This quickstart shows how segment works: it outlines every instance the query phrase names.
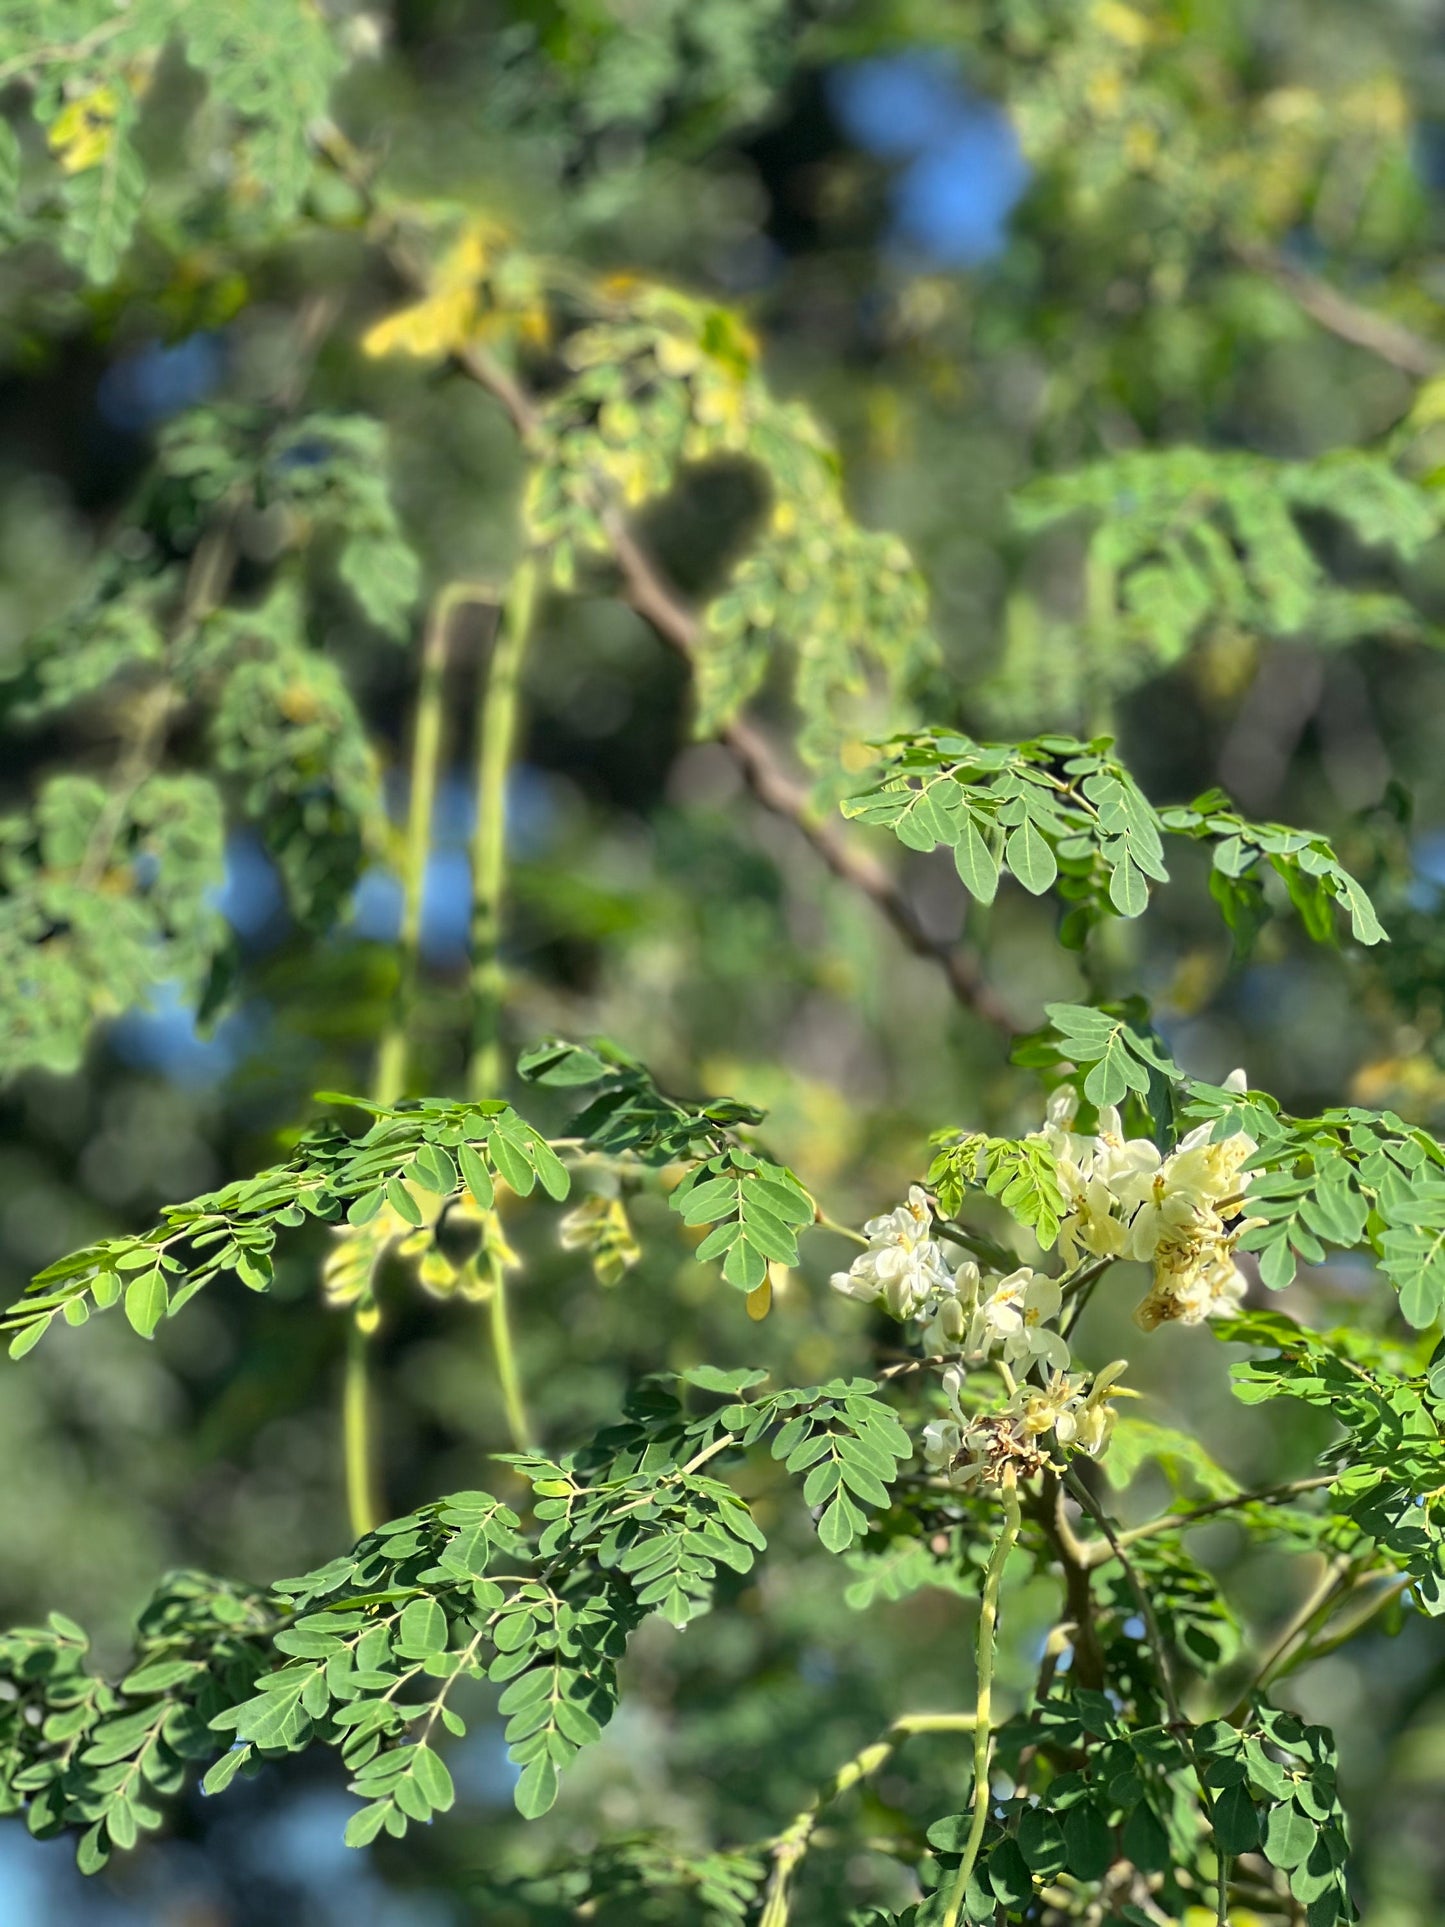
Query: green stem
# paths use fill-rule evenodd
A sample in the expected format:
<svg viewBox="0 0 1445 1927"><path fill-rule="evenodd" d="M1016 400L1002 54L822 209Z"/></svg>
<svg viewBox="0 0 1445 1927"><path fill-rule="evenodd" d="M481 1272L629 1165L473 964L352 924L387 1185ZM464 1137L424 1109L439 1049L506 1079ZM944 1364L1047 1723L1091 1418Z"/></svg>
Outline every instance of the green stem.
<svg viewBox="0 0 1445 1927"><path fill-rule="evenodd" d="M514 1449L519 1452L530 1452L534 1445L512 1338L504 1278L499 1271L489 1302L490 1332L506 1418Z"/></svg>
<svg viewBox="0 0 1445 1927"><path fill-rule="evenodd" d="M1255 1697L1264 1691L1280 1665L1286 1660L1296 1643L1308 1637L1333 1609L1336 1597L1349 1583L1351 1561L1342 1555L1329 1561L1324 1568L1317 1585L1290 1621L1236 1703L1223 1717L1231 1724L1239 1724L1247 1717Z"/></svg>
<svg viewBox="0 0 1445 1927"><path fill-rule="evenodd" d="M386 1029L379 1044L371 1094L376 1103L393 1104L405 1091L409 1035L419 979L420 932L425 878L443 742L443 694L452 616L461 604L486 597L486 591L461 581L447 584L435 598L423 640L409 769L409 797L401 873L403 901L399 938L398 984ZM372 1529L380 1517L371 1434L367 1346L374 1320L354 1314L349 1327L343 1390L343 1452L348 1513L355 1538Z"/></svg>
<svg viewBox="0 0 1445 1927"><path fill-rule="evenodd" d="M831 1218L819 1208L815 1208L814 1222L818 1227L832 1232L865 1248L869 1245L867 1237L857 1230Z"/></svg>
<svg viewBox="0 0 1445 1927"><path fill-rule="evenodd" d="M343 1432L347 1507L353 1539L358 1539L374 1528L380 1516L375 1490L369 1419L370 1404L367 1367L367 1335L355 1315L349 1320L343 1394Z"/></svg>
<svg viewBox="0 0 1445 1927"><path fill-rule="evenodd" d="M898 1717L879 1740L872 1742L845 1764L781 1833L767 1844L773 1862L759 1927L787 1927L790 1917L790 1882L808 1850L823 1810L878 1769L904 1739L916 1734L970 1731L976 1726L974 1713L935 1714L923 1713Z"/></svg>
<svg viewBox="0 0 1445 1927"><path fill-rule="evenodd" d="M483 684L477 716L477 812L472 851L472 968L473 1028L468 1090L473 1098L495 1097L501 1083L501 1017L507 983L500 953L506 869L505 816L506 788L516 744L521 667L534 619L538 582L538 564L530 557L519 565L505 602L489 668Z"/></svg>
<svg viewBox="0 0 1445 1927"><path fill-rule="evenodd" d="M486 589L460 581L445 584L433 603L423 642L409 770L409 795L401 867L403 897L399 936L399 978L389 1022L381 1041L372 1096L377 1103L392 1104L405 1092L409 1028L416 1002L420 970L420 936L426 875L444 735L444 688L453 616L460 606L491 598Z"/></svg>
<svg viewBox="0 0 1445 1927"><path fill-rule="evenodd" d="M468 1092L475 1100L497 1096L502 1080L501 1021L507 983L500 953L506 872L505 795L517 737L521 666L534 621L538 584L538 564L529 557L519 565L503 607L498 632L479 701L476 737L476 820L472 854L472 970L473 1026ZM508 1427L516 1451L532 1450L532 1439L512 1337L504 1274L498 1268L489 1305L491 1336Z"/></svg>
<svg viewBox="0 0 1445 1927"><path fill-rule="evenodd" d="M972 1822L941 1927L958 1927L965 1895L981 1846L988 1819L990 1795L989 1771L992 1736L992 1689L999 1597L1004 1569L1022 1525L1017 1487L1010 1483L1003 1488L1004 1526L991 1554L986 1572L977 1638L977 1684L973 1758L974 1773Z"/></svg>

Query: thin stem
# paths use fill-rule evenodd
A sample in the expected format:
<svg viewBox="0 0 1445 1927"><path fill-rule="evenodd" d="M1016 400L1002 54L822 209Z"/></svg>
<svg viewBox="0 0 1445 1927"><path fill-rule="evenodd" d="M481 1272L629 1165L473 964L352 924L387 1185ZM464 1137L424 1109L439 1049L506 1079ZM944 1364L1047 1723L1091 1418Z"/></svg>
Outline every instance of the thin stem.
<svg viewBox="0 0 1445 1927"><path fill-rule="evenodd" d="M1148 1591L1129 1557L1113 1524L1096 1499L1076 1473L1070 1471L1065 1474L1065 1483L1070 1493L1098 1525L1123 1569L1136 1599L1158 1666L1161 1687L1171 1720L1177 1728L1186 1728L1168 1649Z"/></svg>
<svg viewBox="0 0 1445 1927"><path fill-rule="evenodd" d="M343 1432L346 1496L350 1526L354 1539L360 1539L378 1523L380 1512L376 1496L369 1419L370 1402L367 1367L367 1335L355 1315L349 1320L343 1394Z"/></svg>
<svg viewBox="0 0 1445 1927"><path fill-rule="evenodd" d="M476 820L472 854L472 967L473 1027L468 1091L475 1100L496 1096L502 1081L501 1021L507 982L501 956L502 910L506 873L506 790L517 734L521 666L533 624L538 589L538 564L529 556L519 565L506 598L490 663L484 677L477 715ZM490 1332L508 1426L515 1450L531 1451L533 1444L511 1330L504 1273L498 1268L489 1302Z"/></svg>
<svg viewBox="0 0 1445 1927"><path fill-rule="evenodd" d="M377 1103L393 1104L405 1092L410 1021L415 1007L420 970L420 936L426 874L444 738L444 688L453 617L463 605L493 600L492 592L481 586L456 580L444 586L434 600L423 638L408 779L408 808L401 867L403 898L399 934L399 979L389 1023L381 1043L372 1096Z"/></svg>
<svg viewBox="0 0 1445 1927"><path fill-rule="evenodd" d="M1230 1497L1206 1502L1179 1512L1168 1513L1138 1526L1116 1534L1119 1545L1126 1547L1168 1530L1184 1530L1230 1511L1251 1505L1277 1503L1334 1484L1336 1474L1326 1473L1283 1483L1273 1487L1239 1493ZM1085 1548L1088 1564L1095 1565L1106 1563L1114 1554L1112 1545L1106 1539L1093 1542Z"/></svg>
<svg viewBox="0 0 1445 1927"><path fill-rule="evenodd" d="M79 61L132 24L127 16L107 20L74 42L50 44L29 49L0 64L0 85L5 85L18 76L29 77L39 67L63 62L68 64Z"/></svg>
<svg viewBox="0 0 1445 1927"><path fill-rule="evenodd" d="M501 1016L507 983L500 953L506 869L505 810L507 784L517 737L520 673L535 614L539 566L530 556L519 565L507 595L489 667L484 679L477 715L476 820L472 853L472 959L473 1033L469 1080L470 1095L478 1099L497 1095L501 1080Z"/></svg>
<svg viewBox="0 0 1445 1927"><path fill-rule="evenodd" d="M820 1209L816 1207L814 1222L817 1227L830 1231L865 1248L869 1245L867 1237L857 1230L831 1218Z"/></svg>
<svg viewBox="0 0 1445 1927"><path fill-rule="evenodd" d="M1270 247L1238 243L1231 249L1235 256L1291 294L1301 309L1329 333L1371 354L1409 376L1426 379L1438 373L1445 358L1445 349L1391 318L1357 302L1331 284Z"/></svg>
<svg viewBox="0 0 1445 1927"><path fill-rule="evenodd" d="M1090 1577L1092 1547L1078 1538L1064 1510L1062 1488L1052 1473L1046 1477L1037 1505L1037 1517L1057 1556L1064 1576L1068 1623L1073 1627L1074 1677L1086 1688L1101 1689L1104 1679L1104 1660L1097 1633ZM1034 1698L1043 1698L1043 1690L1037 1690Z"/></svg>
<svg viewBox="0 0 1445 1927"><path fill-rule="evenodd" d="M489 1302L489 1319L490 1333L506 1419L514 1450L526 1453L535 1448L512 1336L504 1279L499 1271Z"/></svg>
<svg viewBox="0 0 1445 1927"><path fill-rule="evenodd" d="M999 1597L1004 1569L1022 1524L1019 1499L1014 1483L1003 1487L1004 1526L990 1556L984 1586L977 1637L977 1683L973 1762L972 1819L962 1859L958 1868L941 1927L958 1927L964 1899L983 1839L989 1813L993 1673Z"/></svg>
<svg viewBox="0 0 1445 1927"><path fill-rule="evenodd" d="M1063 1284L1062 1295L1068 1303L1067 1315L1061 1325L1061 1335L1067 1339L1077 1326L1098 1283L1105 1273L1117 1260L1113 1257L1103 1257L1083 1266L1075 1277Z"/></svg>
<svg viewBox="0 0 1445 1927"><path fill-rule="evenodd" d="M719 738L735 759L747 785L762 807L793 822L834 875L872 901L912 952L942 967L954 997L1007 1037L1017 1034L1011 1011L985 978L980 957L971 948L935 937L891 873L826 814L818 811L809 788L789 775L766 737L745 718L739 717L720 731ZM620 574L625 601L694 669L703 630L698 618L680 599L638 541L619 510L607 504L606 483L599 483L604 525ZM536 446L541 428L538 407L513 376L482 349L470 347L457 356L459 367L496 397L506 411L524 447Z"/></svg>
<svg viewBox="0 0 1445 1927"><path fill-rule="evenodd" d="M425 878L443 738L443 690L452 615L461 604L487 598L487 591L465 582L448 583L434 600L423 641L408 776L408 813L402 861L403 904L399 935L398 987L386 1029L379 1043L371 1093L376 1103L392 1105L405 1091L410 1019L414 1010L419 973L420 932ZM348 1511L355 1538L371 1530L380 1517L372 1437L367 1345L376 1320L357 1313L352 1316L348 1333L343 1390L343 1447Z"/></svg>
<svg viewBox="0 0 1445 1927"><path fill-rule="evenodd" d="M686 1477L695 1473L715 1456L736 1443L736 1436L731 1432L724 1432L694 1456L682 1469L682 1476Z"/></svg>
<svg viewBox="0 0 1445 1927"><path fill-rule="evenodd" d="M881 1738L869 1744L836 1772L792 1822L768 1844L773 1863L758 1927L787 1927L790 1915L790 1882L808 1850L823 1810L878 1769L905 1739L916 1734L973 1731L977 1716L972 1713L937 1714L923 1713L896 1718Z"/></svg>
<svg viewBox="0 0 1445 1927"><path fill-rule="evenodd" d="M1355 1637L1365 1626L1404 1592L1412 1582L1409 1574L1388 1576L1377 1570L1373 1573L1361 1574L1354 1583L1358 1587L1372 1580L1388 1579L1357 1611L1334 1618L1327 1616L1321 1625L1309 1633L1293 1653L1281 1662L1272 1677L1276 1679L1328 1654Z"/></svg>
<svg viewBox="0 0 1445 1927"><path fill-rule="evenodd" d="M1233 1724L1244 1717L1254 1696L1265 1688L1297 1640L1305 1639L1329 1613L1337 1595L1347 1585L1351 1561L1343 1556L1338 1556L1327 1564L1317 1585L1293 1617L1261 1666L1226 1717Z"/></svg>
<svg viewBox="0 0 1445 1927"><path fill-rule="evenodd" d="M758 802L766 809L793 822L827 867L851 888L870 899L911 951L942 968L954 997L1009 1039L1017 1032L1012 1012L987 980L976 950L935 937L889 870L844 833L831 816L816 809L810 789L789 774L764 735L741 716L718 733ZM610 502L607 478L596 478L605 529L621 578L625 600L693 668L703 629L696 615L683 603L635 537L620 511ZM480 345L470 344L455 354L456 366L500 402L525 452L536 451L546 441L541 408L512 372ZM313 134L319 149L375 214L383 213L360 155L333 123L321 123ZM384 242L389 259L401 277L421 294L427 291L426 273L393 229Z"/></svg>

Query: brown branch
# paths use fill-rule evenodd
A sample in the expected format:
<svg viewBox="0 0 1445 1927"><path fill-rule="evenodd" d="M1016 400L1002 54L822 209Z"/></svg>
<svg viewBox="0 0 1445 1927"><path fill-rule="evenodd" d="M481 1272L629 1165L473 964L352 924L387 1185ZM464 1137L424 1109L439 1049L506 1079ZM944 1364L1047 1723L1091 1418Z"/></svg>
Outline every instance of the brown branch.
<svg viewBox="0 0 1445 1927"><path fill-rule="evenodd" d="M1147 1588L1125 1550L1111 1521L1100 1504L1077 1474L1071 1471L1065 1475L1065 1483L1069 1492L1098 1525L1123 1570L1135 1598L1154 1653L1164 1699L1174 1726L1187 1732L1173 1670L1172 1658Z"/></svg>
<svg viewBox="0 0 1445 1927"><path fill-rule="evenodd" d="M1103 1687L1105 1672L1103 1655L1097 1632L1090 1568L1089 1547L1078 1539L1064 1511L1062 1487L1053 1475L1046 1476L1036 1504L1031 1509L1061 1567L1064 1576L1066 1613L1073 1628L1073 1676L1082 1686L1098 1690Z"/></svg>
<svg viewBox="0 0 1445 1927"><path fill-rule="evenodd" d="M1239 242L1231 249L1236 259L1282 287L1315 322L1338 338L1366 351L1413 378L1426 378L1445 370L1445 346L1439 346L1409 328L1351 299L1330 283L1266 246Z"/></svg>
<svg viewBox="0 0 1445 1927"><path fill-rule="evenodd" d="M976 952L932 935L893 876L834 820L817 814L807 788L789 774L763 732L741 716L721 730L719 739L733 756L754 798L772 813L791 821L835 876L870 900L913 953L941 967L955 999L1009 1037L1017 1027L1006 1004L988 983ZM695 664L700 633L698 618L673 591L616 507L605 507L601 519L621 576L625 600L690 665ZM501 403L524 445L536 440L540 418L534 402L512 375L481 349L469 348L457 355L458 364Z"/></svg>

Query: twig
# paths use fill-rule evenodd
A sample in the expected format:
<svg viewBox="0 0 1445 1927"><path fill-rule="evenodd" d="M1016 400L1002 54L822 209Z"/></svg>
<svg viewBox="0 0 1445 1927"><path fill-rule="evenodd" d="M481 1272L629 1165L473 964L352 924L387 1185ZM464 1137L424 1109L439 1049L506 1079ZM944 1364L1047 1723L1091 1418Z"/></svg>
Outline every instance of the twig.
<svg viewBox="0 0 1445 1927"><path fill-rule="evenodd" d="M457 580L446 583L434 600L424 629L409 766L408 801L401 869L403 900L398 942L400 957L397 986L388 1027L381 1040L372 1095L377 1104L393 1105L405 1092L410 1022L416 1001L420 972L420 937L426 874L445 733L444 689L454 618L463 606L495 603L496 591L484 585Z"/></svg>
<svg viewBox="0 0 1445 1927"><path fill-rule="evenodd" d="M1215 1833L1214 1848L1216 1863L1216 1927L1228 1927L1227 1893L1229 1858L1221 1845L1214 1824L1214 1799L1205 1781L1193 1743L1191 1726L1185 1718L1173 1671L1172 1659L1147 1588L1126 1552L1108 1516L1078 1475L1071 1471L1064 1476L1070 1492L1097 1523L1119 1561L1137 1603L1155 1657L1161 1688L1172 1726L1194 1770L1204 1811Z"/></svg>
<svg viewBox="0 0 1445 1927"><path fill-rule="evenodd" d="M1385 1581L1367 1601L1353 1612L1326 1615L1320 1626L1305 1637L1292 1653L1278 1665L1273 1675L1274 1680L1328 1654L1355 1637L1358 1632L1404 1592L1412 1582L1411 1574L1392 1574L1377 1569L1359 1575L1353 1583L1352 1591L1376 1580Z"/></svg>
<svg viewBox="0 0 1445 1927"><path fill-rule="evenodd" d="M28 80L36 68L53 64L77 62L131 25L131 20L125 16L104 21L74 42L33 47L0 64L0 87L19 77Z"/></svg>
<svg viewBox="0 0 1445 1927"><path fill-rule="evenodd" d="M1372 354L1402 372L1416 378L1427 378L1445 369L1445 350L1407 327L1351 299L1327 281L1267 247L1241 243L1231 250L1240 262L1272 280L1292 296L1303 311L1329 333Z"/></svg>
<svg viewBox="0 0 1445 1927"><path fill-rule="evenodd" d="M1226 1717L1233 1724L1245 1716L1253 1699L1269 1682L1296 1642L1305 1639L1319 1622L1328 1617L1338 1594L1346 1587L1352 1561L1345 1556L1339 1555L1327 1563L1318 1584L1295 1614Z"/></svg>
<svg viewBox="0 0 1445 1927"><path fill-rule="evenodd" d="M497 1097L502 1079L502 1026L507 977L502 955L502 912L507 879L506 811L507 793L517 750L522 665L535 628L540 570L534 557L523 558L504 597L491 657L483 672L476 715L475 823L472 842L471 975L473 1005L468 1090L473 1101Z"/></svg>
<svg viewBox="0 0 1445 1927"><path fill-rule="evenodd" d="M986 981L978 955L968 947L937 938L927 929L893 876L831 818L817 815L807 788L786 773L765 735L741 716L722 730L719 739L733 755L754 797L769 811L792 822L835 876L871 900L913 953L941 967L956 999L1009 1037L1017 1025L1004 1002ZM695 663L700 629L696 617L674 595L619 514L612 510L603 521L622 575L626 599L689 664Z"/></svg>
<svg viewBox="0 0 1445 1927"><path fill-rule="evenodd" d="M788 775L764 735L741 717L722 731L719 739L734 756L750 789L762 806L794 823L835 875L872 901L914 953L942 967L955 999L1011 1039L1018 1029L1009 1008L986 981L978 955L969 948L933 937L888 871L860 849L831 821L817 818L807 790ZM694 614L665 581L616 508L602 501L602 519L630 603L689 664L695 660L700 627ZM542 412L512 372L483 348L471 343L454 353L455 365L500 401L525 449L535 447L540 437ZM325 127L318 132L320 149L377 213L376 199L356 154L337 129ZM419 292L425 292L425 274L394 231L383 239L387 256L402 279Z"/></svg>
<svg viewBox="0 0 1445 1927"><path fill-rule="evenodd" d="M354 1311L348 1321L342 1402L342 1441L345 1489L348 1517L353 1537L358 1540L373 1529L383 1515L378 1496L375 1457L372 1447L370 1421L370 1385L367 1356L368 1330Z"/></svg>
<svg viewBox="0 0 1445 1927"><path fill-rule="evenodd" d="M1293 1497L1334 1483L1335 1474L1327 1473L1284 1483L1274 1487L1240 1493L1230 1497L1206 1502L1183 1511L1166 1514L1144 1524L1116 1534L1120 1546L1128 1546L1168 1530L1184 1530L1209 1518L1255 1503L1266 1504ZM1114 1556L1113 1545L1105 1539L1084 1546L1086 1561L1091 1566L1106 1563Z"/></svg>

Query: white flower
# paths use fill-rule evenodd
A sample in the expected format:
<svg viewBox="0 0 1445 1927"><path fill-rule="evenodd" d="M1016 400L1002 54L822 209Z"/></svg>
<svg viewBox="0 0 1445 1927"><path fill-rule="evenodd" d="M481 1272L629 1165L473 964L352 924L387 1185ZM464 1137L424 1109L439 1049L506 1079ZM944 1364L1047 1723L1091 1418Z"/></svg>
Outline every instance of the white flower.
<svg viewBox="0 0 1445 1927"><path fill-rule="evenodd" d="M1254 1140L1242 1132L1218 1142L1209 1141L1210 1126L1206 1124L1184 1138L1174 1153L1159 1166L1137 1200L1138 1207L1130 1222L1128 1255L1145 1262L1155 1257L1161 1242L1177 1242L1193 1225L1222 1224L1216 1208L1242 1197L1250 1180L1241 1169L1257 1148Z"/></svg>
<svg viewBox="0 0 1445 1927"><path fill-rule="evenodd" d="M1057 1316L1062 1302L1058 1282L1025 1266L1010 1274L990 1281L982 1288L969 1333L968 1352L982 1357L998 1347L1008 1363L1038 1358L1054 1369L1063 1369L1069 1362L1068 1347L1059 1332L1048 1328L1048 1321Z"/></svg>
<svg viewBox="0 0 1445 1927"><path fill-rule="evenodd" d="M1100 1111L1090 1174L1110 1189L1127 1214L1131 1201L1137 1201L1156 1176L1162 1162L1161 1148L1146 1137L1125 1137L1115 1104L1107 1104Z"/></svg>
<svg viewBox="0 0 1445 1927"><path fill-rule="evenodd" d="M1117 1417L1110 1401L1119 1396L1135 1396L1117 1383L1126 1368L1126 1360L1115 1360L1096 1374L1087 1394L1081 1401L1077 1401L1061 1414L1055 1426L1055 1436L1061 1445L1073 1447L1091 1457L1098 1457L1106 1448Z"/></svg>
<svg viewBox="0 0 1445 1927"><path fill-rule="evenodd" d="M960 1451L963 1433L962 1425L952 1420L935 1420L924 1426L922 1437L926 1467L932 1473L949 1470Z"/></svg>
<svg viewBox="0 0 1445 1927"><path fill-rule="evenodd" d="M935 1299L952 1295L956 1286L942 1249L932 1236L933 1219L928 1199L921 1187L913 1186L906 1202L887 1214L868 1221L863 1228L870 1245L855 1260L847 1272L833 1273L832 1285L845 1294L866 1301L881 1300L890 1314L901 1321L927 1312Z"/></svg>
<svg viewBox="0 0 1445 1927"><path fill-rule="evenodd" d="M1061 1222L1057 1236L1058 1248L1065 1264L1072 1269L1084 1256L1117 1257L1123 1254L1128 1238L1128 1223L1119 1212L1119 1201L1102 1177L1090 1176L1071 1189L1072 1210Z"/></svg>
<svg viewBox="0 0 1445 1927"><path fill-rule="evenodd" d="M1209 1318L1231 1314L1239 1309L1247 1286L1232 1257L1239 1233L1249 1220L1227 1227L1212 1209L1189 1206L1184 1199L1175 1199L1167 1219L1161 1218L1153 1253L1155 1272L1152 1290L1136 1310L1136 1321L1147 1331L1171 1320L1194 1326Z"/></svg>

